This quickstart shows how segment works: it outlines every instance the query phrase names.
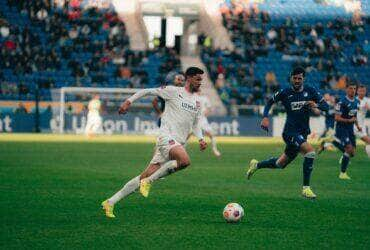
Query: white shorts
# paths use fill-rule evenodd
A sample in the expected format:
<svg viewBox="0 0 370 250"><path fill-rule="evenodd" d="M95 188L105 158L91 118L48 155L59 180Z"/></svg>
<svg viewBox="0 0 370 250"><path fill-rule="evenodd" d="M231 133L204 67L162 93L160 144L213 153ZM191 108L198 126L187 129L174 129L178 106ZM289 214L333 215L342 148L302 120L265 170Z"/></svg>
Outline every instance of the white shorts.
<svg viewBox="0 0 370 250"><path fill-rule="evenodd" d="M200 126L203 131L213 133L212 127L210 125L207 118L206 117L202 117L199 122L200 122Z"/></svg>
<svg viewBox="0 0 370 250"><path fill-rule="evenodd" d="M354 132L356 136L356 137L361 138L365 137L366 135L367 137L366 128L365 126L361 126L360 124L360 126L362 129L362 131L359 131L355 125L354 128Z"/></svg>
<svg viewBox="0 0 370 250"><path fill-rule="evenodd" d="M155 151L152 159L150 163L151 164L157 164L157 163L161 164L166 162L170 160L169 153L171 149L177 146L181 146L183 144L181 144L171 137L169 136L164 135L160 135L157 139Z"/></svg>
<svg viewBox="0 0 370 250"><path fill-rule="evenodd" d="M102 131L102 119L100 115L95 115L95 114L93 115L88 115L87 122L85 129L85 134L92 133L101 133Z"/></svg>

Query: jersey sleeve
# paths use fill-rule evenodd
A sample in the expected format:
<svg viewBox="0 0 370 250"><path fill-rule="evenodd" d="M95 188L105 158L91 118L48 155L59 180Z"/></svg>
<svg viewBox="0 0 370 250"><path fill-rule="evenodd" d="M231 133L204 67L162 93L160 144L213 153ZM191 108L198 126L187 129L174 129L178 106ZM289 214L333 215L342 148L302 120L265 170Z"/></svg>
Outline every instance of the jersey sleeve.
<svg viewBox="0 0 370 250"><path fill-rule="evenodd" d="M145 96L149 96L147 95L154 96L158 96L164 99L165 100L167 100L171 99L176 96L177 92L177 87L171 86L165 86L158 88L154 88L144 89L140 90L133 95L129 98L128 99L131 103Z"/></svg>
<svg viewBox="0 0 370 250"><path fill-rule="evenodd" d="M319 103L324 100L324 99L322 95L317 89L313 88L312 89L312 95L313 101L316 101L314 102Z"/></svg>
<svg viewBox="0 0 370 250"><path fill-rule="evenodd" d="M272 96L271 100L272 98L273 103L275 103L281 101L282 101L284 93L283 89L282 89L278 91Z"/></svg>
<svg viewBox="0 0 370 250"><path fill-rule="evenodd" d="M336 104L335 109L335 114L342 115L344 107L343 102L344 101L340 101Z"/></svg>
<svg viewBox="0 0 370 250"><path fill-rule="evenodd" d="M263 115L263 117L268 117L269 113L270 110L273 104L277 102L282 101L283 97L283 91L282 89L278 91L268 100L268 101L264 108Z"/></svg>

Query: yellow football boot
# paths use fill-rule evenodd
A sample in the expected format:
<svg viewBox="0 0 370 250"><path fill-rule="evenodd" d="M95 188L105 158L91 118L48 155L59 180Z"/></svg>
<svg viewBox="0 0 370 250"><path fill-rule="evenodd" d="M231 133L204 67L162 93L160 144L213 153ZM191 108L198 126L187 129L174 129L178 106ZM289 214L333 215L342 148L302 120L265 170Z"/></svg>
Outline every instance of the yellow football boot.
<svg viewBox="0 0 370 250"><path fill-rule="evenodd" d="M350 180L351 179L349 175L348 177L348 174L346 172L342 173L344 172L340 172L339 179L346 180Z"/></svg>
<svg viewBox="0 0 370 250"><path fill-rule="evenodd" d="M258 162L256 159L252 159L250 162L249 167L247 171L247 179L250 179L253 174L258 170L257 166Z"/></svg>
<svg viewBox="0 0 370 250"><path fill-rule="evenodd" d="M316 197L316 195L309 186L305 186L307 187L303 187L302 192L302 196L309 199L315 199Z"/></svg>
<svg viewBox="0 0 370 250"><path fill-rule="evenodd" d="M108 201L109 200L106 200L101 203L103 210L105 210L105 215L109 218L115 218L115 217L114 213L113 215L114 205L110 205Z"/></svg>
<svg viewBox="0 0 370 250"><path fill-rule="evenodd" d="M148 197L150 191L151 185L151 183L146 179L142 179L140 183L140 188L139 190L141 194L145 197Z"/></svg>

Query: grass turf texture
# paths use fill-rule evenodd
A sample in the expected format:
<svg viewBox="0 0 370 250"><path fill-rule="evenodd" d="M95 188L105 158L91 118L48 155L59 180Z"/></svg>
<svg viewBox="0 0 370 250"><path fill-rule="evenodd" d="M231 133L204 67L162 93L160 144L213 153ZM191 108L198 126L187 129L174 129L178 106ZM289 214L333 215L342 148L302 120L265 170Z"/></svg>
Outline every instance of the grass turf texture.
<svg viewBox="0 0 370 250"><path fill-rule="evenodd" d="M325 152L316 160L313 175L312 186L318 197L316 201L306 200L300 196L302 178L302 157L297 158L286 170L261 170L248 182L244 177L247 163L253 157L261 159L280 154L283 148L277 139L265 145L266 139L219 139L222 159L215 159L209 150L200 154L197 144L190 144L188 148L193 163L189 169L175 174L154 184L147 200L136 193L117 205L115 212L117 218L113 220L106 219L100 207L100 202L118 190L126 181L140 173L152 156L154 142L143 137L104 137L88 141L81 137L64 136L0 135L1 238L0 249L38 248L99 249L112 248L135 249L200 249L299 249L303 248L350 249L369 249L370 233L370 164L362 145L358 150L358 154L349 166L349 173L353 179L347 182L339 180L339 152ZM222 211L227 202L238 202L245 208L246 216L240 224L226 224L222 217Z"/></svg>

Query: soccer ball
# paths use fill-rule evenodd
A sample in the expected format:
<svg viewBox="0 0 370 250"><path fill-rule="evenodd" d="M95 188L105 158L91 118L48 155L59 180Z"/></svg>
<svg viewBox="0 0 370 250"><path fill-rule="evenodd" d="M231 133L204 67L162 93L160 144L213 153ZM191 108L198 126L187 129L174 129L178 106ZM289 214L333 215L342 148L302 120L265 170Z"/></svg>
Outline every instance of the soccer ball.
<svg viewBox="0 0 370 250"><path fill-rule="evenodd" d="M244 209L237 203L231 203L227 204L223 211L223 215L224 219L228 222L232 222L232 223L240 221L244 215Z"/></svg>

